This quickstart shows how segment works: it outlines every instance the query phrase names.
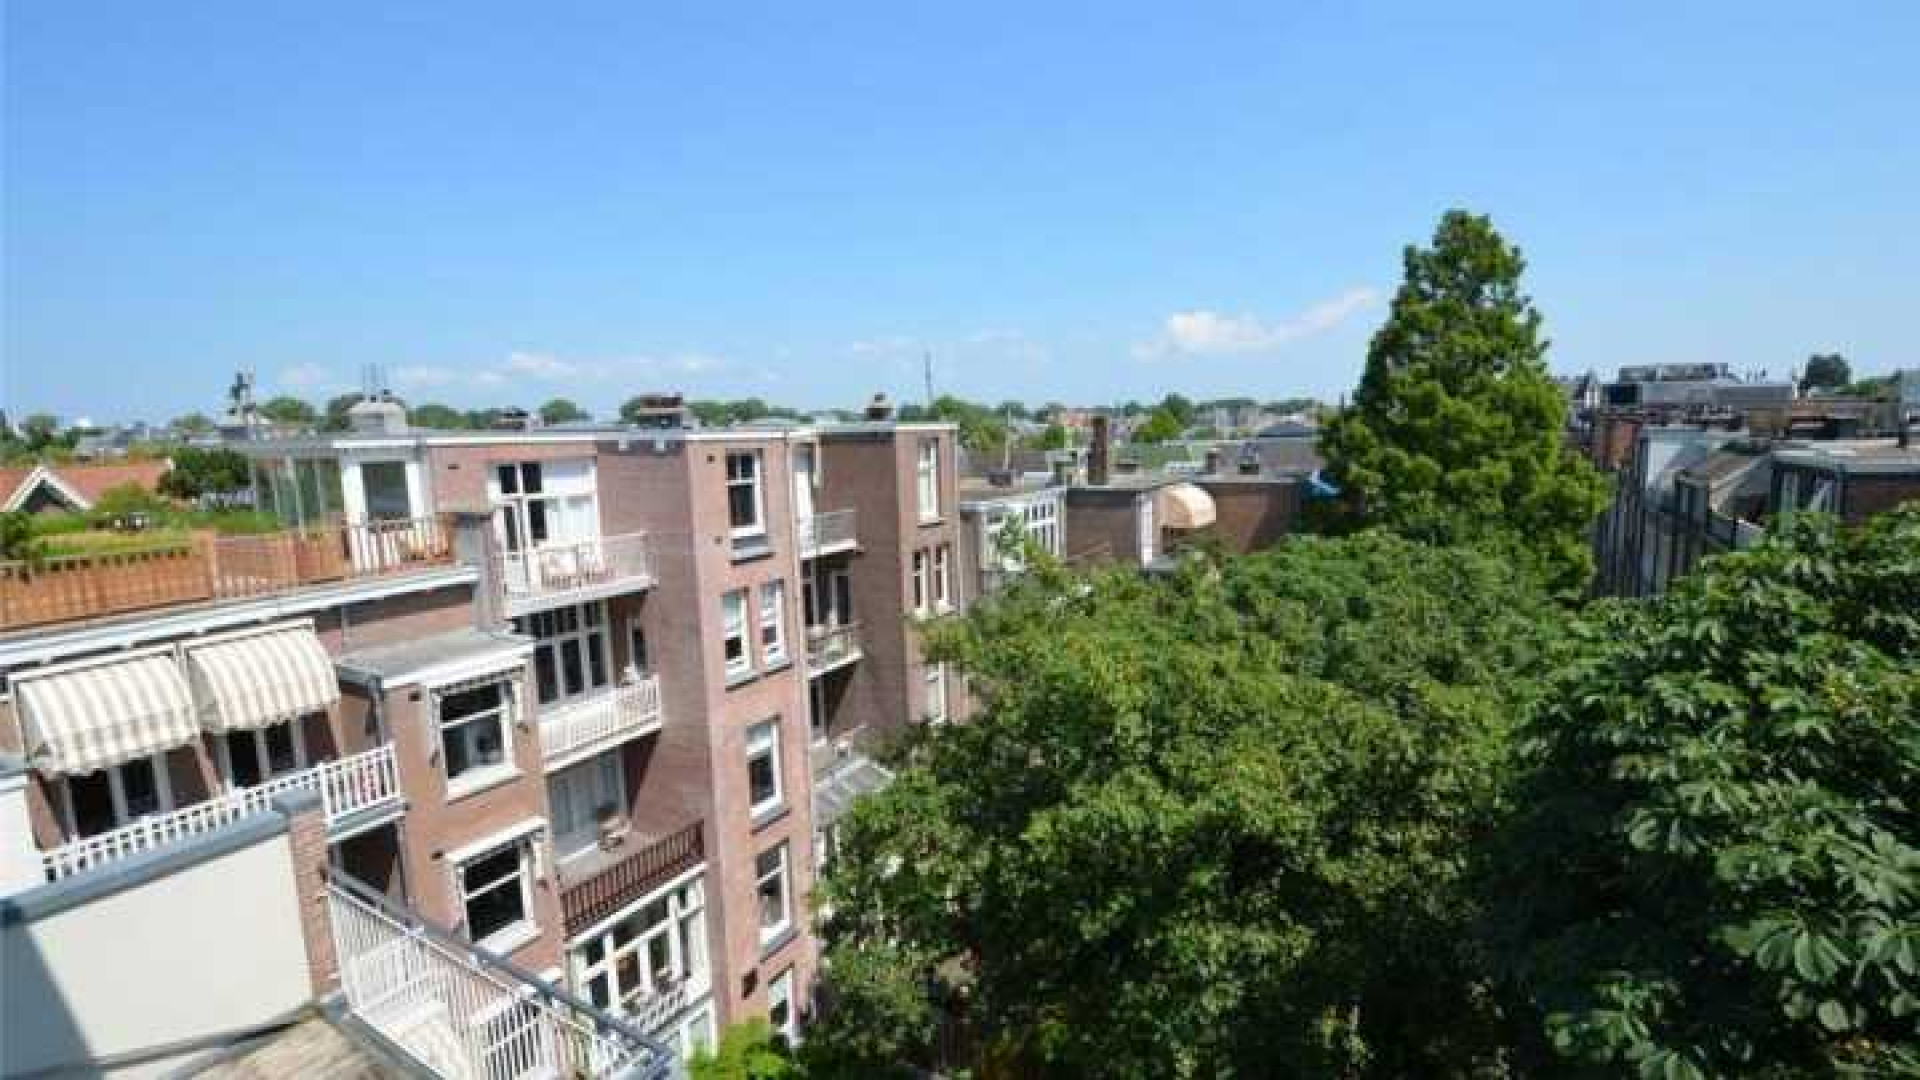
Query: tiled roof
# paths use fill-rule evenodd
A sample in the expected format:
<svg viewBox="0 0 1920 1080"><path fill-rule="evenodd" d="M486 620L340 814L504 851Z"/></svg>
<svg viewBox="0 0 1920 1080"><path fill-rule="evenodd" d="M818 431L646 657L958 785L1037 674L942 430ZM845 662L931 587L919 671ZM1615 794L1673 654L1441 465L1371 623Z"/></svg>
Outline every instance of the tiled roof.
<svg viewBox="0 0 1920 1080"><path fill-rule="evenodd" d="M108 491L132 483L150 492L156 490L161 477L170 467L170 462L162 460L119 464L81 465L52 465L51 470L61 482L91 503L95 502Z"/></svg>

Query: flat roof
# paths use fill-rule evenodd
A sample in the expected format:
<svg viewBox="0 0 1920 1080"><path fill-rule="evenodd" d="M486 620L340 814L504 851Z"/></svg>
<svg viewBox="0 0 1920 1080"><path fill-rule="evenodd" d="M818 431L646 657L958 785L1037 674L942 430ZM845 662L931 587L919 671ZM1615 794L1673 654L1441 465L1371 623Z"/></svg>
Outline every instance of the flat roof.
<svg viewBox="0 0 1920 1080"><path fill-rule="evenodd" d="M592 443L639 440L689 442L764 439L826 438L890 433L897 431L958 432L958 423L947 421L888 421L815 423L802 421L755 421L718 427L651 427L629 424L570 424L523 429L442 429L411 427L398 432L352 431L240 440L225 445L242 453L263 456L279 453L311 453L330 450L374 450L445 446Z"/></svg>
<svg viewBox="0 0 1920 1080"><path fill-rule="evenodd" d="M336 660L336 666L344 676L359 676L361 682L376 679L386 683L401 684L414 681L429 673L481 664L494 660L505 661L529 652L533 644L531 639L513 633L496 633L471 627L433 636L349 652Z"/></svg>

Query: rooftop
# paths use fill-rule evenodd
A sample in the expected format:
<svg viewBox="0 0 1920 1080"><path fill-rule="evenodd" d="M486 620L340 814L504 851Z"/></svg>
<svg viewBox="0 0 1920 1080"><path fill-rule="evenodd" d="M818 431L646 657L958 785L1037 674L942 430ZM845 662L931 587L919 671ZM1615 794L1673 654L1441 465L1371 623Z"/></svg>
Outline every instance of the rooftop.
<svg viewBox="0 0 1920 1080"><path fill-rule="evenodd" d="M418 677L440 670L452 670L524 653L531 648L531 640L514 634L490 632L473 628L465 628L433 636L354 651L340 657L336 664L343 676L394 683L416 681Z"/></svg>
<svg viewBox="0 0 1920 1080"><path fill-rule="evenodd" d="M400 1080L417 1075L347 1034L323 1017L310 1017L263 1038L244 1051L194 1073L203 1080L269 1080L294 1076L325 1080Z"/></svg>

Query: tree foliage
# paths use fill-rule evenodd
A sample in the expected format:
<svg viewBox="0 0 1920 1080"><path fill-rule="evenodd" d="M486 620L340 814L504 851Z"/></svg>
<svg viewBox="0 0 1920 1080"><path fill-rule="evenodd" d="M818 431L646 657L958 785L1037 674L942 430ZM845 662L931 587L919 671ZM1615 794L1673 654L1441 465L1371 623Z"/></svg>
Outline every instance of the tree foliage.
<svg viewBox="0 0 1920 1080"><path fill-rule="evenodd" d="M1800 381L1802 392L1813 389L1839 390L1848 386L1852 378L1850 366L1844 356L1838 353L1817 353L1809 356Z"/></svg>
<svg viewBox="0 0 1920 1080"><path fill-rule="evenodd" d="M418 427L443 430L458 430L473 427L469 419L469 415L444 404L435 402L427 402L409 411L409 423Z"/></svg>
<svg viewBox="0 0 1920 1080"><path fill-rule="evenodd" d="M1442 217L1430 248L1408 247L1404 255L1404 279L1385 322L1370 343L1365 371L1351 408L1331 420L1321 444L1331 474L1360 501L1365 519L1416 537L1439 541L1502 539L1543 568L1564 588L1584 586L1592 566L1585 533L1604 501L1601 477L1564 443L1565 398L1546 374L1540 316L1520 287L1525 259L1494 230L1489 219L1455 210Z"/></svg>
<svg viewBox="0 0 1920 1080"><path fill-rule="evenodd" d="M932 655L961 663L984 708L969 724L938 731L888 790L853 810L830 881L835 950L890 944L964 961L983 1038L1040 1071L1089 1076L1452 1075L1477 1065L1487 1017L1463 940L1473 908L1463 873L1467 843L1496 812L1510 719L1525 701L1548 618L1543 597L1495 558L1373 535L1341 540L1305 539L1218 567L1196 562L1168 582L1117 572L1081 581L1038 560L1028 577L932 639Z"/></svg>
<svg viewBox="0 0 1920 1080"><path fill-rule="evenodd" d="M171 452L171 468L161 476L157 486L161 493L188 500L195 500L207 496L226 496L248 489L251 479L251 465L246 457L228 448L181 447Z"/></svg>
<svg viewBox="0 0 1920 1080"><path fill-rule="evenodd" d="M548 425L590 420L590 414L570 399L562 398L554 398L541 405L538 411L543 421Z"/></svg>
<svg viewBox="0 0 1920 1080"><path fill-rule="evenodd" d="M312 404L298 398L282 395L270 399L259 407L260 415L272 421L294 424L312 424L319 418Z"/></svg>
<svg viewBox="0 0 1920 1080"><path fill-rule="evenodd" d="M818 1080L911 1076L902 1063L929 1061L938 1021L928 990L934 983L932 956L892 942L850 942L828 954L817 1012L797 1056L809 1076Z"/></svg>
<svg viewBox="0 0 1920 1080"><path fill-rule="evenodd" d="M798 1080L806 1074L792 1060L779 1043L772 1029L764 1019L755 1019L727 1027L713 1051L695 1053L688 1063L689 1080Z"/></svg>
<svg viewBox="0 0 1920 1080"><path fill-rule="evenodd" d="M1491 866L1495 952L1561 1052L1597 1066L1661 1079L1739 1075L1914 1075L1920 1072L1920 689L1920 505L1843 533L1828 519L1790 518L1756 550L1719 558L1649 605L1603 604L1586 620L1535 724L1538 772L1515 797L1522 814Z"/></svg>
<svg viewBox="0 0 1920 1080"><path fill-rule="evenodd" d="M1140 425L1133 431L1133 440L1142 443L1155 444L1179 439L1184 430L1184 425L1175 414L1164 408L1158 408Z"/></svg>

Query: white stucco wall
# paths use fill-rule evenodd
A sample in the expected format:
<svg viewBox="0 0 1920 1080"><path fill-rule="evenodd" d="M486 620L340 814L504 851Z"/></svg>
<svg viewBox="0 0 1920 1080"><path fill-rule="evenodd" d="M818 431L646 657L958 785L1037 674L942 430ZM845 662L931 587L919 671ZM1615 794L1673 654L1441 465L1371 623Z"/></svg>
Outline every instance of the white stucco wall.
<svg viewBox="0 0 1920 1080"><path fill-rule="evenodd" d="M115 893L5 927L0 942L0 1076L99 1059L259 1024L296 1008L312 999L288 840L282 832ZM115 1078L158 1075L179 1061L162 1061L113 1071Z"/></svg>

